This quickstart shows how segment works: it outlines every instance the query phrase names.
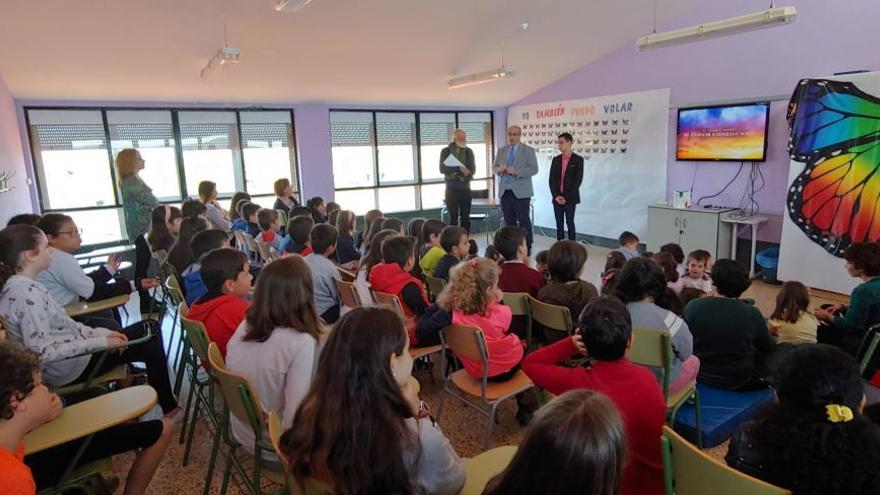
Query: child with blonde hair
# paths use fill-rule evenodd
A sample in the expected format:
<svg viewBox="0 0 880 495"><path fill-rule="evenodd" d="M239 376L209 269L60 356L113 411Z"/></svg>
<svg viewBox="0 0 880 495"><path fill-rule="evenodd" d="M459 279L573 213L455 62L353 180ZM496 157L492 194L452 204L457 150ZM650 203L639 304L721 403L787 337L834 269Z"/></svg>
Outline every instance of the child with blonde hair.
<svg viewBox="0 0 880 495"><path fill-rule="evenodd" d="M453 324L479 327L486 341L488 358L488 381L493 382L503 382L509 380L519 371L524 352L523 345L515 333L510 333L509 329L512 319L512 313L509 307L501 304L503 293L498 287L499 269L496 263L486 258L474 258L452 267L449 283L438 298L438 304L451 313ZM480 379L483 375L482 361L468 358L464 356L457 356L470 376ZM522 424L527 423L531 414L522 394L517 396L518 407L517 420Z"/></svg>
<svg viewBox="0 0 880 495"><path fill-rule="evenodd" d="M818 320L809 312L810 294L809 288L800 282L794 281L789 281L784 283L776 298L776 305L768 323L768 327L773 335L777 336L777 343L817 343Z"/></svg>

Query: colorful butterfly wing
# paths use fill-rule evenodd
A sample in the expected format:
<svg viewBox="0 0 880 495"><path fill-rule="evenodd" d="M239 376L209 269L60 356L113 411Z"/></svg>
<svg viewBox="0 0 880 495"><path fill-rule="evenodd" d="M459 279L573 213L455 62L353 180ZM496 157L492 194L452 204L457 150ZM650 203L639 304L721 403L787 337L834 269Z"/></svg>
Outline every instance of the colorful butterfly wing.
<svg viewBox="0 0 880 495"><path fill-rule="evenodd" d="M806 79L800 82L793 95L789 106L788 119L790 126L789 152L794 160L807 162L814 153L829 153L847 148L852 142L864 138L880 139L880 98L863 92L852 83L839 81Z"/></svg>
<svg viewBox="0 0 880 495"><path fill-rule="evenodd" d="M829 156L815 153L802 174L794 181L789 191L788 206L790 217L809 238L836 256L841 256L844 249L854 242L877 241L880 237L880 140L864 138L846 150L836 151Z"/></svg>

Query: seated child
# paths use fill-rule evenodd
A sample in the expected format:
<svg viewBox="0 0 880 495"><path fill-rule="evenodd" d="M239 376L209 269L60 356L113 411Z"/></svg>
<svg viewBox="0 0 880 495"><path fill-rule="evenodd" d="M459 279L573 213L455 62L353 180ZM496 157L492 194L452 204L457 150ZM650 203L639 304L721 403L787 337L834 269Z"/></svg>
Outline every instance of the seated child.
<svg viewBox="0 0 880 495"><path fill-rule="evenodd" d="M484 251L484 257L490 259L500 265L504 262L504 258L499 252L497 248L493 244L489 244Z"/></svg>
<svg viewBox="0 0 880 495"><path fill-rule="evenodd" d="M598 296L598 292L594 285L581 279L580 278L586 264L588 255L585 247L575 241L563 240L553 244L548 255L548 267L551 277L550 282L539 291L538 299L546 303L568 307L571 315L572 321L576 321L582 309L589 301Z"/></svg>
<svg viewBox="0 0 880 495"><path fill-rule="evenodd" d="M616 276L623 267L626 261L625 256L620 252L615 250L610 252L607 256L605 266L601 276L601 291L603 295L613 294L616 283Z"/></svg>
<svg viewBox="0 0 880 495"><path fill-rule="evenodd" d="M776 296L776 305L768 323L769 328L772 334L777 337L777 342L780 344L817 343L818 321L808 309L810 302L810 289L800 282L794 281L786 281Z"/></svg>
<svg viewBox="0 0 880 495"><path fill-rule="evenodd" d="M417 321L429 304L424 285L421 280L414 277L409 273L415 263L415 239L408 236L394 235L386 238L381 245L381 250L383 262L372 267L369 271L369 281L372 290L395 295L399 298L405 315L406 325L410 338L410 346L417 347L421 345L415 333Z"/></svg>
<svg viewBox="0 0 880 495"><path fill-rule="evenodd" d="M711 279L708 273L708 266L710 258L706 252L702 250L696 250L688 254L687 261L687 272L682 276L683 284L683 288L693 288L698 289L707 294L712 294L714 290Z"/></svg>
<svg viewBox="0 0 880 495"><path fill-rule="evenodd" d="M42 216L38 214L26 213L21 214L17 214L10 218L7 223L7 227L15 225L29 225L36 226Z"/></svg>
<svg viewBox="0 0 880 495"><path fill-rule="evenodd" d="M626 436L621 416L610 399L603 394L586 390L579 390L566 393L554 399L538 411L529 426L513 458L504 470L489 481L482 495L538 494L545 495L570 495L576 486L579 493L600 494L618 494L621 483L622 468L627 461Z"/></svg>
<svg viewBox="0 0 880 495"><path fill-rule="evenodd" d="M450 269L463 260L466 259L470 250L469 238L466 230L456 225L451 225L444 228L440 236L440 243L441 247L445 252L444 256L439 259L433 271L433 276L448 281Z"/></svg>
<svg viewBox="0 0 880 495"><path fill-rule="evenodd" d="M512 319L512 314L510 308L502 304L503 293L498 287L499 268L497 264L485 258L474 258L458 265L451 271L449 284L439 297L438 304L452 314L452 323L478 327L482 332L486 342L488 357L488 379L492 382L503 382L509 380L519 371L524 352L524 348L518 336L508 332ZM480 379L483 375L483 367L480 360L458 355L468 375ZM518 405L517 420L522 424L527 423L531 414L530 405L521 393L517 398Z"/></svg>
<svg viewBox="0 0 880 495"><path fill-rule="evenodd" d="M325 223L316 225L310 235L313 252L305 257L306 264L310 267L313 283L313 291L315 307L319 315L328 323L332 324L338 320L340 313L340 298L334 280L340 277L337 266L331 261L335 253L338 236L338 232L334 226Z"/></svg>
<svg viewBox="0 0 880 495"><path fill-rule="evenodd" d="M184 218L201 218L207 221L207 208L204 203L196 200L187 200L182 203L181 211Z"/></svg>
<svg viewBox="0 0 880 495"><path fill-rule="evenodd" d="M657 440L661 435L666 415L665 400L653 374L646 369L629 361L624 355L632 343L631 322L626 308L618 299L606 295L590 301L579 318L579 333L532 352L523 361L523 369L537 386L557 395L576 389L590 389L607 395L614 403L623 418L627 433L629 461L625 464L620 494L664 494L663 471L660 445ZM561 364L575 354L582 354L593 359L589 367L569 367Z"/></svg>
<svg viewBox="0 0 880 495"><path fill-rule="evenodd" d="M232 195L230 202L229 215L229 219L235 224L236 220L241 220L241 206L247 202L251 202L251 198L250 193L239 191Z"/></svg>
<svg viewBox="0 0 880 495"><path fill-rule="evenodd" d="M254 203L246 203L241 207L242 213L242 218L247 222L247 226L245 232L252 236L255 240L258 239L261 233L260 226L258 223L257 214L262 208L258 205Z"/></svg>
<svg viewBox="0 0 880 495"><path fill-rule="evenodd" d="M310 211L311 216L315 224L318 224L327 222L327 214L326 205L322 197L316 196L309 199L306 204L307 207Z"/></svg>
<svg viewBox="0 0 880 495"><path fill-rule="evenodd" d="M131 284L118 271L121 261L118 255L109 255L107 263L86 275L73 254L81 247L82 241L79 229L73 219L67 215L55 213L48 213L41 218L37 225L47 236L52 256L50 267L37 275L37 280L45 286L54 300L63 306L82 299L95 301L131 293Z"/></svg>
<svg viewBox="0 0 880 495"><path fill-rule="evenodd" d="M682 389L691 381L695 379L699 370L700 360L693 354L694 340L687 323L668 308L660 306L661 300L667 288L664 273L656 263L646 258L636 258L627 262L617 277L615 295L626 304L633 326L664 331L669 335L673 354L670 368L669 385L669 392L674 393ZM658 381L662 381L664 372L662 367L651 368Z"/></svg>
<svg viewBox="0 0 880 495"><path fill-rule="evenodd" d="M549 250L540 250L535 256L535 269L541 273L548 282L550 279L550 275L548 265Z"/></svg>
<svg viewBox="0 0 880 495"><path fill-rule="evenodd" d="M282 243L281 248L285 253L298 254L304 257L313 252L309 242L309 236L315 224L311 216L297 216L288 222L287 231L287 236L286 243Z"/></svg>
<svg viewBox="0 0 880 495"><path fill-rule="evenodd" d="M525 232L519 227L503 227L494 234L494 245L503 261L500 265L499 288L505 292L515 292L526 293L536 298L540 290L546 283L542 273L528 266L528 252Z"/></svg>
<svg viewBox="0 0 880 495"><path fill-rule="evenodd" d="M83 444L83 439L74 440L24 457L24 438L28 432L43 424L58 418L62 411L62 401L42 383L39 356L16 342L0 342L0 359L4 369L0 376L0 483L4 493L12 495L34 494L38 490L46 490L59 481L68 462ZM141 494L145 492L172 438L172 424L161 420L127 423L97 431L80 457L77 467L123 452L135 451L136 455L124 487L126 494Z"/></svg>
<svg viewBox="0 0 880 495"><path fill-rule="evenodd" d="M334 211L336 212L341 211L341 205L335 202L327 202L326 205L326 215L328 219L328 223L330 218ZM336 223L335 222L330 224L332 225Z"/></svg>
<svg viewBox="0 0 880 495"><path fill-rule="evenodd" d="M207 292L190 307L188 315L189 319L203 322L210 340L218 345L221 353L225 358L227 343L244 318L250 304L247 299L253 278L250 272L248 260L243 252L228 248L221 248L210 252L202 258L200 273Z"/></svg>
<svg viewBox="0 0 880 495"><path fill-rule="evenodd" d="M753 306L739 299L742 294L750 285L748 271L735 261L727 259L716 262L711 278L718 294L691 301L685 309L684 317L694 338L694 352L701 360L698 382L726 390L752 390L765 388L765 356L774 351L776 344L760 311Z"/></svg>
<svg viewBox="0 0 880 495"><path fill-rule="evenodd" d="M278 233L281 227L279 219L279 215L276 210L261 208L257 214L257 220L260 226L261 232L255 239L259 242L267 244L273 251L280 252L279 248L283 239Z"/></svg>
<svg viewBox="0 0 880 495"><path fill-rule="evenodd" d="M403 221L397 218L384 218L381 225L381 230L392 230L402 235L405 235L405 231Z"/></svg>
<svg viewBox="0 0 880 495"><path fill-rule="evenodd" d="M683 250L681 246L675 243L667 243L660 247L660 253L668 253L672 255L676 263L679 275L683 275L686 271L685 259Z"/></svg>
<svg viewBox="0 0 880 495"><path fill-rule="evenodd" d="M678 271L678 264L671 253L662 251L653 255L652 258L660 267L663 271L667 283L667 287L673 291L677 296L684 287L684 281Z"/></svg>
<svg viewBox="0 0 880 495"><path fill-rule="evenodd" d="M337 242L337 250L335 254L335 258L337 263L344 268L349 269L356 269L361 256L356 247L354 237L354 232L356 219L356 215L351 210L340 210L337 219L335 226L339 234L339 238Z"/></svg>
<svg viewBox="0 0 880 495"><path fill-rule="evenodd" d="M439 261L446 253L440 244L440 236L443 230L447 226L444 222L434 219L429 219L423 224L421 236L424 242L420 249L420 255L419 264L423 274L433 276L434 269Z"/></svg>
<svg viewBox="0 0 880 495"><path fill-rule="evenodd" d="M773 372L775 400L749 421L743 423L732 436L726 458L728 465L756 478L789 490L795 494L860 494L877 493L880 486L880 428L864 415L865 390L856 361L842 350L824 344L799 344L782 350Z"/></svg>
<svg viewBox="0 0 880 495"><path fill-rule="evenodd" d="M200 271L201 267L200 262L203 257L211 251L217 249L229 247L229 239L227 235L224 231L217 229L210 229L198 233L192 239L193 264L181 273L184 283L186 303L190 306L206 293L207 289L201 277Z"/></svg>
<svg viewBox="0 0 880 495"><path fill-rule="evenodd" d="M368 246L364 246L367 232L374 221L379 218L383 218L383 213L377 209L371 209L365 215L363 224L364 228L355 235L355 247L360 251L364 251L370 247Z"/></svg>
<svg viewBox="0 0 880 495"><path fill-rule="evenodd" d="M638 237L633 233L628 231L625 231L619 235L619 247L615 251L619 252L624 255L625 259L628 260L640 255L637 249L640 241Z"/></svg>

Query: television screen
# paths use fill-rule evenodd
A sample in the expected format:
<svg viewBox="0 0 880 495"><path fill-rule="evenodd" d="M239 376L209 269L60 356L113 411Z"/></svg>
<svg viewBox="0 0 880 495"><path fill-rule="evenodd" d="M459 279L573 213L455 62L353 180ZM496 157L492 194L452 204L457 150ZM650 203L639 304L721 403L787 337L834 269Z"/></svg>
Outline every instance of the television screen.
<svg viewBox="0 0 880 495"><path fill-rule="evenodd" d="M765 161L767 145L767 129L769 114L769 102L708 107L679 109L677 133L677 160L700 161Z"/></svg>

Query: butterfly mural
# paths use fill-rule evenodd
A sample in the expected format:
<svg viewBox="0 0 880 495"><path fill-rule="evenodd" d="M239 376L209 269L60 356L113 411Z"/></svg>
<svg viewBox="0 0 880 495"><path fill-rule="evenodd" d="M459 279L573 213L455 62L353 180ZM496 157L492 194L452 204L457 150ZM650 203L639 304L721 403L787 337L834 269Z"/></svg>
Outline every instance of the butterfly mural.
<svg viewBox="0 0 880 495"><path fill-rule="evenodd" d="M880 97L866 93L850 82L815 79L805 79L799 82L790 101L787 116L790 128L789 151L792 159L805 164L804 170L794 181L788 190L787 205L790 218L807 237L834 256L841 257L845 249L853 243L877 241L880 237Z"/></svg>

